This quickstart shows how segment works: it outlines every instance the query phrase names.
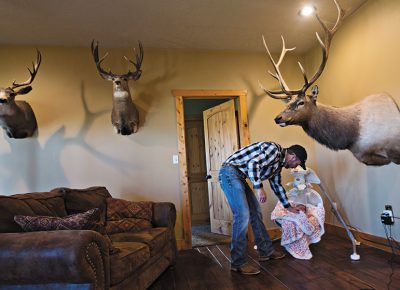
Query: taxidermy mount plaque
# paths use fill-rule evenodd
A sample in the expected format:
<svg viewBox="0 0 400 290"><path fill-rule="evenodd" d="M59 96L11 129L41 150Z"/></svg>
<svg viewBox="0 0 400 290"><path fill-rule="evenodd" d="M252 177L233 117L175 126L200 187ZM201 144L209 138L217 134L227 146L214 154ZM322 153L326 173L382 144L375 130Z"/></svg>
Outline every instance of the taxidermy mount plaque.
<svg viewBox="0 0 400 290"><path fill-rule="evenodd" d="M267 95L275 99L280 99L287 103L286 108L275 118L275 122L283 127L289 125L300 125L306 133L320 143L334 150L349 149L359 161L365 164L379 166L393 162L400 165L400 114L399 107L391 96L385 93L369 95L359 102L346 107L338 108L317 103L318 87L313 85L310 95L306 95L307 90L315 83L322 73L327 61L332 38L340 25L343 21L345 13L338 3L334 0L338 11L338 15L335 25L330 29L316 14L316 17L325 32L323 41L317 33L317 39L322 49L322 60L319 67L313 76L309 80L300 62L298 63L304 79L304 84L302 88L292 91L285 82L280 71L280 66L286 53L296 48L286 48L284 39L282 36L282 51L278 62L273 59L264 38L263 39L266 50L275 72L268 72L279 82L280 90L273 91L265 89L260 83L260 85Z"/></svg>
<svg viewBox="0 0 400 290"><path fill-rule="evenodd" d="M33 81L38 71L41 61L41 55L39 51L37 51L37 56L36 61L33 65L32 71L28 68L30 76L25 82L19 83L13 82L11 86L6 88L0 88L0 125L5 131L8 137L20 139L33 136L37 129L37 123L34 112L28 102L17 100L16 102L15 97L18 95L23 95L28 93L33 89L30 85Z"/></svg>
<svg viewBox="0 0 400 290"><path fill-rule="evenodd" d="M135 53L136 57L136 62L130 60L126 57L124 57L126 60L133 64L135 68L135 72L128 71L128 73L119 75L111 72L111 70L108 72L102 69L101 64L107 55L106 53L100 60L99 58L98 47L98 43L95 44L93 39L91 46L92 53L98 72L102 78L113 82L113 105L111 117L112 124L117 134L126 135L130 135L137 132L139 124L139 113L135 105L132 100L128 84L129 79L135 81L139 79L142 73L141 66L144 54L142 45L139 41L139 53Z"/></svg>

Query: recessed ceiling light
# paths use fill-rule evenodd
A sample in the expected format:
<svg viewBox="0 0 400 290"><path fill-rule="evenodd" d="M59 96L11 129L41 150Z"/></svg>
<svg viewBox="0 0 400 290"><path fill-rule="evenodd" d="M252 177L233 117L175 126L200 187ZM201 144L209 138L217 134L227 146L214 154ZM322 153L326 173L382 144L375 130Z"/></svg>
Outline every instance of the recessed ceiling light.
<svg viewBox="0 0 400 290"><path fill-rule="evenodd" d="M309 16L313 14L315 12L316 8L314 6L308 5L306 6L305 6L299 11L299 15L304 16Z"/></svg>

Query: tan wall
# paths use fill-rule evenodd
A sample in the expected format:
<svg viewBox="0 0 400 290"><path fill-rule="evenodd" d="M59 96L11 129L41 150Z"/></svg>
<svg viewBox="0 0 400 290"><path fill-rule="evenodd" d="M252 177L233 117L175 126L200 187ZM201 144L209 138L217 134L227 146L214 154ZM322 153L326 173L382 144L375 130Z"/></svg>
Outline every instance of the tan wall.
<svg viewBox="0 0 400 290"><path fill-rule="evenodd" d="M320 91L318 101L322 103L337 106L344 106L360 100L367 95L384 91L390 93L400 105L400 84L399 80L400 72L400 42L397 31L400 26L400 1L384 0L371 0L365 5L343 25L337 33L333 41L327 66L318 83ZM340 209L351 225L365 232L380 236L385 236L380 220L380 216L386 203L393 205L395 215L400 216L400 166L391 164L383 167L368 167L358 162L349 151L334 152L316 143L315 152L319 175L327 185L329 191L337 202ZM306 57L309 68L320 61L320 49L316 49ZM326 221L336 223L331 213Z"/></svg>
<svg viewBox="0 0 400 290"><path fill-rule="evenodd" d="M400 167L395 165L376 168L363 166L348 151L334 152L314 142L298 127L279 128L272 120L283 108L283 103L264 97L256 81L261 80L266 86L274 88L275 84L270 77L266 77L267 63L265 54L249 54L245 53L153 50L146 49L142 77L136 84L131 84L132 93L140 112L142 125L137 134L123 137L115 134L110 123L112 85L98 76L88 48L39 47L43 56L43 62L30 94L19 98L28 101L34 109L39 123L39 137L22 140L9 139L5 135L0 137L0 193L7 195L23 192L45 191L57 186L84 187L95 185L105 185L114 196L134 200L149 200L172 201L178 209L177 237L182 237L181 209L181 198L178 166L172 165L172 155L177 153L177 143L175 103L170 91L174 89L248 89L248 107L251 141L274 140L286 146L296 143L303 144L308 150L310 155L308 165L316 170L332 195L350 224L365 232L383 236L383 230L378 218L385 204L393 204L396 216L400 202ZM319 102L339 106L347 105L372 93L386 90L399 100L400 90L398 78L400 74L400 42L396 37L396 31L400 24L400 2L389 0L371 0L347 21L335 37L327 67L318 83L320 88ZM27 77L26 67L35 57L34 47L0 46L0 85L9 86L13 80L22 81ZM118 73L126 71L126 64L120 59L124 53L132 56L132 51L113 49L104 66L111 67ZM286 72L290 84L298 85L301 81L294 58L290 58ZM270 227L269 214L276 201L272 194L266 204L262 205L265 223ZM308 67L312 67L319 59L319 50L315 49L302 61ZM82 101L82 95L86 99L90 113L85 113ZM292 179L285 170L283 177L284 184ZM328 209L328 223L335 221Z"/></svg>
<svg viewBox="0 0 400 290"><path fill-rule="evenodd" d="M105 185L113 196L133 200L147 200L170 201L176 205L178 212L177 235L179 239L182 235L181 208L181 195L179 185L179 167L172 164L172 155L177 153L177 142L175 101L171 93L171 89L248 89L248 106L251 141L273 140L287 146L297 142L309 148L313 147L312 141L298 128L281 128L273 123L273 118L283 107L283 103L263 96L257 81L261 81L267 86L274 88L275 84L271 77L266 77L267 61L264 53L254 54L225 52L171 51L145 49L142 78L135 84L131 83L133 98L139 109L142 123L138 133L130 136L121 136L114 133L110 120L112 84L100 78L95 68L89 48L39 47L43 57L42 65L33 84L33 91L28 95L18 97L29 102L35 111L39 127L39 137L15 141L0 133L0 193L5 195L35 191L46 191L59 186L79 188L97 185ZM35 49L31 47L15 47L1 46L0 51L0 85L9 86L13 80L24 81L28 75L26 68L35 57ZM113 49L103 67L112 67L115 73L125 72L127 68L122 56L126 54L132 56L132 51ZM269 219L271 209L277 200L273 197L263 206L266 223L271 226ZM288 80L292 79L289 69L294 66L294 59L289 59ZM88 104L89 113L85 113L82 95ZM310 156L311 167L315 159Z"/></svg>

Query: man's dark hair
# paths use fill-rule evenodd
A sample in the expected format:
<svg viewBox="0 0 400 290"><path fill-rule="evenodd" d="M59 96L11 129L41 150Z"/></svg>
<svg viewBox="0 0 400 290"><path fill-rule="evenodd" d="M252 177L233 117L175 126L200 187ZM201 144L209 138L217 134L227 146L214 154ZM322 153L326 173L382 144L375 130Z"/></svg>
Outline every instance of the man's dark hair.
<svg viewBox="0 0 400 290"><path fill-rule="evenodd" d="M301 164L300 164L303 169L306 170L306 166L305 163L307 159L307 153L304 147L300 146L302 145L294 144L296 145L293 145L288 148L287 147L288 152L296 155L299 159L301 162Z"/></svg>

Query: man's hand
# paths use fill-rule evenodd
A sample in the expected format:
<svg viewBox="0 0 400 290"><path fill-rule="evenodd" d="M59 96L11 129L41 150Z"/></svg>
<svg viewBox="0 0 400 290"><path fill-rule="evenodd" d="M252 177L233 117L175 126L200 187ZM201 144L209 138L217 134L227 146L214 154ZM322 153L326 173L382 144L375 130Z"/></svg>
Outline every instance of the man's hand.
<svg viewBox="0 0 400 290"><path fill-rule="evenodd" d="M258 194L258 199L260 203L265 203L267 200L267 196L265 190L262 188L260 188L256 190L257 196Z"/></svg>

